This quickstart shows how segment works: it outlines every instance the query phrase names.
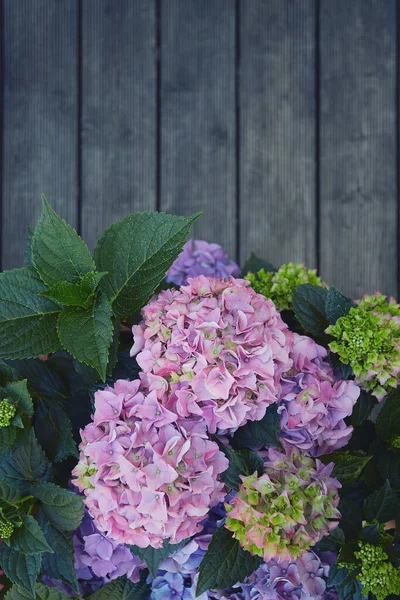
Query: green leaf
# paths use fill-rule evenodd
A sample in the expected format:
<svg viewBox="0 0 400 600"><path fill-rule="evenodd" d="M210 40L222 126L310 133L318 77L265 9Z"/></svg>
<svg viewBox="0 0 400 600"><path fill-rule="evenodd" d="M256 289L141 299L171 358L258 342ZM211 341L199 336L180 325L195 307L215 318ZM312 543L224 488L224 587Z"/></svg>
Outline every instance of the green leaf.
<svg viewBox="0 0 400 600"><path fill-rule="evenodd" d="M231 444L234 449L247 448L258 448L266 445L271 446L281 446L278 435L280 431L280 423L281 417L278 413L278 408L275 403L267 408L265 416L260 421L249 421L243 426L236 431L231 439Z"/></svg>
<svg viewBox="0 0 400 600"><path fill-rule="evenodd" d="M42 449L39 445L32 429L28 432L23 434L17 443L17 447L10 450L0 457L0 477L13 484L17 485L23 493L28 491L31 483L37 480L46 480L50 478L51 474L51 466Z"/></svg>
<svg viewBox="0 0 400 600"><path fill-rule="evenodd" d="M215 436L211 436L213 440L217 442L221 451L226 455L229 461L229 468L221 474L221 478L231 489L238 490L242 481L240 475L252 475L256 470L261 475L264 471L264 461L261 456L257 453L248 449L237 450L233 450L221 443L219 439Z"/></svg>
<svg viewBox="0 0 400 600"><path fill-rule="evenodd" d="M134 583L125 577L120 577L99 589L97 592L89 596L88 600L146 600L149 598L151 590L151 586L144 580Z"/></svg>
<svg viewBox="0 0 400 600"><path fill-rule="evenodd" d="M35 595L35 589L34 585L41 568L41 554L36 554L28 555L22 554L2 543L0 546L0 565L8 579L22 588L24 592L28 594L26 598L33 598Z"/></svg>
<svg viewBox="0 0 400 600"><path fill-rule="evenodd" d="M348 573L348 569L345 567L339 567L337 563L333 563L330 568L327 583L328 587L341 585L346 580Z"/></svg>
<svg viewBox="0 0 400 600"><path fill-rule="evenodd" d="M49 459L53 462L59 462L63 460L68 456L72 456L79 458L77 447L72 435L71 423L62 406L57 402L47 402L40 399L35 416L35 422L34 427L37 438Z"/></svg>
<svg viewBox="0 0 400 600"><path fill-rule="evenodd" d="M325 303L327 296L327 290L320 286L309 284L302 284L297 286L292 295L294 312L297 319L307 333L321 339L326 339L325 329L329 326L329 321L326 316L325 311Z"/></svg>
<svg viewBox="0 0 400 600"><path fill-rule="evenodd" d="M27 555L34 554L41 554L44 552L53 552L47 542L43 532L35 518L29 515L27 515L22 517L20 527L14 529L14 532L10 538L10 542L13 549Z"/></svg>
<svg viewBox="0 0 400 600"><path fill-rule="evenodd" d="M13 382L8 383L5 389L7 396L13 400L18 406L21 411L27 415L32 416L34 411L32 399L29 393L27 385L27 381L25 378L24 380Z"/></svg>
<svg viewBox="0 0 400 600"><path fill-rule="evenodd" d="M378 401L372 395L365 391L361 390L360 395L353 409L352 414L350 420L351 425L355 427L361 425L369 416L372 410Z"/></svg>
<svg viewBox="0 0 400 600"><path fill-rule="evenodd" d="M76 359L96 369L102 379L105 380L109 351L113 335L113 325L111 319L112 313L110 304L104 295L99 294L94 304L88 309L77 307L65 307L59 315L58 324L58 334L63 347Z"/></svg>
<svg viewBox="0 0 400 600"><path fill-rule="evenodd" d="M366 598L362 592L362 586L359 580L355 578L354 580L348 583L343 586L337 588L339 595L340 600L366 600Z"/></svg>
<svg viewBox="0 0 400 600"><path fill-rule="evenodd" d="M17 371L9 365L4 362L5 361L0 360L0 386L4 387L9 383L13 381L17 381L19 379Z"/></svg>
<svg viewBox="0 0 400 600"><path fill-rule="evenodd" d="M38 521L44 533L46 540L54 553L44 553L42 558L43 564L43 572L52 579L65 582L69 585L78 593L78 584L76 575L75 564L74 547L72 535L68 532L62 532L55 528L46 518L40 510L38 516Z"/></svg>
<svg viewBox="0 0 400 600"><path fill-rule="evenodd" d="M17 437L17 428L11 425L7 427L0 427L0 456L10 449L16 441Z"/></svg>
<svg viewBox="0 0 400 600"><path fill-rule="evenodd" d="M44 196L42 196L42 213L34 232L32 243L32 256L34 264L41 278L49 287L60 281L75 283L83 276L92 271L96 271L94 262L86 245L73 228L54 212Z"/></svg>
<svg viewBox="0 0 400 600"><path fill-rule="evenodd" d="M55 527L61 531L73 531L78 528L82 520L84 511L84 506L82 498L74 492L59 487L51 483L45 482L38 482L31 487L30 492L43 503L41 509L43 514Z"/></svg>
<svg viewBox="0 0 400 600"><path fill-rule="evenodd" d="M16 485L11 483L4 479L0 479L0 498L7 503L15 507L17 506L21 496L20 489Z"/></svg>
<svg viewBox="0 0 400 600"><path fill-rule="evenodd" d="M400 388L390 393L386 398L381 410L376 421L376 429L378 437L382 440L386 441L390 441L394 438L400 436Z"/></svg>
<svg viewBox="0 0 400 600"><path fill-rule="evenodd" d="M54 372L51 367L56 358L52 357L46 361L38 359L18 360L11 361L12 365L18 373L20 377L28 379L29 384L29 388L41 396L45 396L53 401L60 401L68 398L69 394L68 387L58 373Z"/></svg>
<svg viewBox="0 0 400 600"><path fill-rule="evenodd" d="M389 481L386 480L385 484L368 497L366 499L364 503L364 511L366 520L371 522L376 519L380 523L385 523L394 519L399 515L399 503L392 491Z"/></svg>
<svg viewBox="0 0 400 600"><path fill-rule="evenodd" d="M380 537L379 528L378 524L369 524L362 528L361 535L362 539L373 545L377 546L380 545Z"/></svg>
<svg viewBox="0 0 400 600"><path fill-rule="evenodd" d="M54 588L50 588L40 583L36 583L34 587L35 592L36 596L36 600L69 600L69 596L66 595ZM22 588L16 585L6 594L5 600L30 600L33 596L27 592Z"/></svg>
<svg viewBox="0 0 400 600"><path fill-rule="evenodd" d="M326 316L331 324L335 324L338 319L342 317L347 315L351 308L356 307L356 304L350 299L341 294L334 286L331 286L327 294L325 304L325 312Z"/></svg>
<svg viewBox="0 0 400 600"><path fill-rule="evenodd" d="M65 306L79 306L87 309L93 301L93 297L101 279L107 273L88 272L78 283L73 283L66 281L59 281L53 284L49 290L41 293L41 296L48 297Z"/></svg>
<svg viewBox="0 0 400 600"><path fill-rule="evenodd" d="M245 263L242 269L242 275L245 276L250 272L253 273L257 273L262 269L267 272L276 272L275 268L272 264L267 261L256 256L256 255L253 251Z"/></svg>
<svg viewBox="0 0 400 600"><path fill-rule="evenodd" d="M198 582L197 583L196 596L210 589L221 589L230 587L250 576L263 562L262 558L252 555L241 547L239 541L233 538L232 533L223 527L220 527L213 536L207 551L200 565Z"/></svg>
<svg viewBox="0 0 400 600"><path fill-rule="evenodd" d="M31 268L21 268L0 273L0 357L10 359L35 357L39 355L54 352L61 347L57 336L56 325L59 307L50 300L38 295L46 289L35 270Z"/></svg>
<svg viewBox="0 0 400 600"><path fill-rule="evenodd" d="M34 230L32 227L28 227L28 230L26 243L24 257L24 267L34 267L33 261L32 258L32 241Z"/></svg>
<svg viewBox="0 0 400 600"><path fill-rule="evenodd" d="M164 540L162 548L156 549L149 546L146 548L141 548L135 545L130 545L129 547L133 554L145 562L152 576L155 578L160 563L167 558L182 548L188 543L187 538L178 544L173 545L168 542L168 540Z"/></svg>
<svg viewBox="0 0 400 600"><path fill-rule="evenodd" d="M352 483L358 480L363 470L372 457L367 455L363 452L338 451L321 457L320 458L324 464L334 463L334 468L332 474L332 476L337 478L343 484Z"/></svg>
<svg viewBox="0 0 400 600"><path fill-rule="evenodd" d="M161 213L138 213L128 216L112 225L104 232L97 244L95 251L95 260L99 270L108 272L101 282L100 286L107 296L112 304L115 315L119 317L127 317L140 309L151 296L173 262L178 256L188 236L191 224L201 215L199 213L190 217L182 217Z"/></svg>

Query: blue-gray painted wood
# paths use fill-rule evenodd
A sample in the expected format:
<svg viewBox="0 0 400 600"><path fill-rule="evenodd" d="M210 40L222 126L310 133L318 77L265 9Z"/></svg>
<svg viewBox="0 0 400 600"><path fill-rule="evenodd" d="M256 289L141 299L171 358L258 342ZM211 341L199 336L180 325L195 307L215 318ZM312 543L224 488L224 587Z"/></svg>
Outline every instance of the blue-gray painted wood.
<svg viewBox="0 0 400 600"><path fill-rule="evenodd" d="M240 27L240 160L240 245L242 262L253 251L277 265L286 261L303 261L314 268L316 260L315 124L315 2L300 0L269 0L265 2L243 0L241 4Z"/></svg>
<svg viewBox="0 0 400 600"><path fill-rule="evenodd" d="M396 85L396 0L322 0L320 19L321 61L320 68L321 84L320 157L321 271L324 278L347 293L358 296L364 291L371 292L377 289L388 294L397 294L397 272L398 248L396 243L398 210L396 131L397 124Z"/></svg>
<svg viewBox="0 0 400 600"><path fill-rule="evenodd" d="M77 2L69 0L59 0L55 3L44 0L3 0L4 72L3 107L2 222L2 258L3 268L19 267L23 260L27 227L36 223L41 207L41 193L45 194L55 209L73 225L77 225L77 108L78 104L77 85Z"/></svg>
<svg viewBox="0 0 400 600"><path fill-rule="evenodd" d="M160 48L161 70L161 102L160 208L168 212L189 214L200 211L205 212L192 231L196 237L221 243L232 255L235 251L235 200L236 196L235 145L235 0L163 0L161 4L161 41Z"/></svg>
<svg viewBox="0 0 400 600"><path fill-rule="evenodd" d="M238 253L242 260L253 250L278 265L281 261L302 260L314 267L319 261L323 277L353 297L376 288L396 295L399 257L398 152L400 112L397 104L400 36L398 30L400 0L111 0L2 0L2 44L4 48L2 157L2 249L3 268L21 265L27 224L34 224L40 212L40 194L44 192L54 207L73 225L79 225L91 248L106 225L129 212L156 208L186 214L201 210L205 213L195 226L194 236L222 243L233 257Z"/></svg>
<svg viewBox="0 0 400 600"><path fill-rule="evenodd" d="M82 4L82 171L82 235L92 249L101 233L109 224L126 215L137 211L156 210L156 17L155 0L84 0Z"/></svg>

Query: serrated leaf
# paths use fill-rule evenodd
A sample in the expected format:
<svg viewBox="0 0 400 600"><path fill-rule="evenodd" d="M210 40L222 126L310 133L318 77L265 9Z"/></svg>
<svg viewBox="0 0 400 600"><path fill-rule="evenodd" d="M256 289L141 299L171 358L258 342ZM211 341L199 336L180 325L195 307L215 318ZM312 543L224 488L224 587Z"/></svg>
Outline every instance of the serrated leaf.
<svg viewBox="0 0 400 600"><path fill-rule="evenodd" d="M38 482L30 488L30 493L42 502L41 510L43 514L55 527L61 531L73 531L78 528L82 520L84 511L84 506L82 498L77 494L68 490L59 487L54 484L46 482Z"/></svg>
<svg viewBox="0 0 400 600"><path fill-rule="evenodd" d="M101 279L106 273L88 272L78 283L73 283L66 281L59 281L53 284L49 290L41 293L41 296L48 297L65 306L79 306L87 309L93 301L93 297Z"/></svg>
<svg viewBox="0 0 400 600"><path fill-rule="evenodd" d="M34 232L32 243L32 256L35 267L41 278L49 287L60 281L74 283L89 272L96 270L94 262L85 243L71 226L54 212L44 196L42 196L42 213Z"/></svg>
<svg viewBox="0 0 400 600"><path fill-rule="evenodd" d="M200 565L196 594L198 595L210 589L221 589L228 588L239 582L243 581L249 576L264 562L262 558L252 555L241 547L239 541L233 538L232 533L222 526L216 532L213 536L207 551Z"/></svg>
<svg viewBox="0 0 400 600"><path fill-rule="evenodd" d="M59 316L57 327L60 340L64 348L76 359L96 369L102 379L105 380L109 351L113 335L112 312L111 307L107 299L103 294L99 294L94 304L88 309L77 307L67 307L63 309Z"/></svg>
<svg viewBox="0 0 400 600"><path fill-rule="evenodd" d="M392 392L387 396L376 421L376 431L379 438L385 441L390 441L394 438L400 436L400 388Z"/></svg>
<svg viewBox="0 0 400 600"><path fill-rule="evenodd" d="M337 451L319 458L326 464L333 462L335 466L332 473L332 476L337 478L343 484L351 483L357 481L365 467L372 457L360 451L352 453L352 452L346 450L344 451Z"/></svg>
<svg viewBox="0 0 400 600"><path fill-rule="evenodd" d="M31 483L37 480L46 480L50 478L51 474L51 466L42 449L39 445L32 429L28 432L23 434L17 443L17 447L10 450L0 457L0 477L13 484L17 485L23 493L27 492Z"/></svg>
<svg viewBox="0 0 400 600"><path fill-rule="evenodd" d="M234 450L223 444L220 441L216 436L212 436L212 438L218 445L221 451L225 454L229 461L229 468L221 474L222 481L232 489L237 490L242 482L241 475L252 475L256 470L261 475L264 471L264 461L261 456L257 453L248 449Z"/></svg>
<svg viewBox="0 0 400 600"><path fill-rule="evenodd" d="M364 526L361 532L361 536L363 540L367 541L367 542L376 546L380 545L380 537L379 528L378 524L371 524Z"/></svg>
<svg viewBox="0 0 400 600"><path fill-rule="evenodd" d="M350 420L351 424L355 427L361 425L370 415L372 410L377 403L377 399L367 392L361 389L360 395L353 409L352 414Z"/></svg>
<svg viewBox="0 0 400 600"><path fill-rule="evenodd" d="M26 598L34 598L35 594L35 582L40 571L41 565L41 554L36 554L28 555L22 554L2 543L0 546L0 565L8 579L13 583L21 587L27 595Z"/></svg>
<svg viewBox="0 0 400 600"><path fill-rule="evenodd" d="M333 286L331 286L327 294L325 302L325 312L326 316L331 324L335 324L338 319L342 317L347 315L351 308L356 307L356 304L350 299L346 297L342 294Z"/></svg>
<svg viewBox="0 0 400 600"><path fill-rule="evenodd" d="M43 532L35 518L29 515L26 515L21 518L21 523L19 527L15 528L10 540L11 545L13 549L24 554L30 555L31 554L41 554L44 552L53 552L47 542Z"/></svg>
<svg viewBox="0 0 400 600"><path fill-rule="evenodd" d="M108 275L103 278L100 285L112 304L115 315L119 317L127 317L139 310L151 296L163 278L168 269L181 252L183 246L187 239L191 225L200 215L200 213L189 217L182 217L161 213L138 213L128 216L110 226L103 234L97 244L95 251L95 260L99 271L108 271Z"/></svg>
<svg viewBox="0 0 400 600"><path fill-rule="evenodd" d="M4 387L9 383L13 381L17 381L19 379L17 371L9 365L4 362L5 361L0 360L0 386Z"/></svg>
<svg viewBox="0 0 400 600"><path fill-rule="evenodd" d="M69 600L69 596L66 595L54 588L50 588L40 583L36 583L34 587L35 592L36 596L36 600ZM21 587L14 585L10 591L6 594L5 600L29 600L33 597Z"/></svg>
<svg viewBox="0 0 400 600"><path fill-rule="evenodd" d="M42 557L43 565L43 571L47 577L58 581L62 581L71 586L74 591L78 592L78 586L75 565L74 547L72 535L68 532L62 532L55 528L46 518L40 510L38 516L38 521L44 533L46 540L54 553L44 553Z"/></svg>
<svg viewBox="0 0 400 600"><path fill-rule="evenodd" d="M18 360L10 361L15 370L22 378L26 378L29 383L29 387L39 394L47 397L52 400L60 401L68 398L69 394L68 387L60 376L50 368L55 359L52 356L49 360L45 361L38 359Z"/></svg>
<svg viewBox="0 0 400 600"><path fill-rule="evenodd" d="M168 540L164 540L162 548L156 549L149 546L146 548L141 548L135 545L128 545L133 554L145 562L152 576L155 578L157 573L158 568L161 562L182 548L188 543L187 538L178 544L170 544Z"/></svg>
<svg viewBox="0 0 400 600"><path fill-rule="evenodd" d="M8 383L5 389L7 396L13 400L18 406L21 411L30 416L34 415L33 414L33 402L28 390L27 383L28 383L26 379L14 382Z"/></svg>
<svg viewBox="0 0 400 600"><path fill-rule="evenodd" d="M72 435L71 423L62 406L57 402L47 402L40 400L36 411L34 427L37 438L49 459L53 462L59 462L63 460L68 456L79 457L77 447Z"/></svg>
<svg viewBox="0 0 400 600"><path fill-rule="evenodd" d="M61 347L57 336L56 325L59 309L57 305L49 299L38 296L46 288L33 268L21 268L0 273L0 357L8 359L27 358L35 357L39 355L54 352Z"/></svg>
<svg viewBox="0 0 400 600"><path fill-rule="evenodd" d="M104 586L93 594L89 596L88 600L146 600L149 598L151 590L151 586L144 580L134 583L125 577L121 577Z"/></svg>
<svg viewBox="0 0 400 600"><path fill-rule="evenodd" d="M20 489L16 485L11 483L4 479L0 479L0 498L4 501L12 506L16 507L17 506L21 496Z"/></svg>
<svg viewBox="0 0 400 600"><path fill-rule="evenodd" d="M259 448L266 445L271 446L280 446L278 434L280 431L280 423L281 417L278 413L278 408L275 403L267 408L265 416L260 421L249 421L235 432L231 440L231 444L234 449L247 448Z"/></svg>
<svg viewBox="0 0 400 600"><path fill-rule="evenodd" d="M340 600L366 600L366 598L362 592L362 585L358 579L354 579L354 580L336 589L338 590Z"/></svg>
<svg viewBox="0 0 400 600"><path fill-rule="evenodd" d="M253 251L250 256L245 263L242 269L242 275L245 276L250 272L253 273L258 273L262 268L267 272L276 272L276 268L270 263L261 258L257 257Z"/></svg>
<svg viewBox="0 0 400 600"><path fill-rule="evenodd" d="M346 579L348 574L348 569L345 567L339 567L337 563L333 563L330 568L327 583L328 587L341 585Z"/></svg>
<svg viewBox="0 0 400 600"><path fill-rule="evenodd" d="M15 442L17 438L17 428L11 425L7 427L0 427L0 456L6 452L12 447Z"/></svg>
<svg viewBox="0 0 400 600"><path fill-rule="evenodd" d="M399 513L399 503L392 491L389 481L387 479L385 483L380 489L375 491L374 493L367 497L364 503L364 512L366 520L370 522L376 519L380 523L385 523L394 519L396 519Z"/></svg>
<svg viewBox="0 0 400 600"><path fill-rule="evenodd" d="M327 290L320 286L309 284L301 284L295 288L292 296L293 304L293 309L297 319L306 332L318 338L322 339L326 339L325 329L330 325L325 313L325 303L327 295Z"/></svg>

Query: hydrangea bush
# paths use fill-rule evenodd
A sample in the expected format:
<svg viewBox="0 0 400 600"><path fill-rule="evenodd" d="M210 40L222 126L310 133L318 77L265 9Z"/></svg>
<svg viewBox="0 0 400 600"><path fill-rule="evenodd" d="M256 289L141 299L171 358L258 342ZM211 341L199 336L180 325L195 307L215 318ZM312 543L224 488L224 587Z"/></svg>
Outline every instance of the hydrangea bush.
<svg viewBox="0 0 400 600"><path fill-rule="evenodd" d="M378 292L352 301L301 263L274 266L252 255L242 271L218 244L187 239L195 218L152 213L130 215L112 225L101 236L92 255L79 235L53 211L44 197L42 215L28 242L24 267L0 273L0 591L5 600L64 600L69 597L94 600L381 600L400 597L400 541L396 527L400 517L400 304Z"/></svg>

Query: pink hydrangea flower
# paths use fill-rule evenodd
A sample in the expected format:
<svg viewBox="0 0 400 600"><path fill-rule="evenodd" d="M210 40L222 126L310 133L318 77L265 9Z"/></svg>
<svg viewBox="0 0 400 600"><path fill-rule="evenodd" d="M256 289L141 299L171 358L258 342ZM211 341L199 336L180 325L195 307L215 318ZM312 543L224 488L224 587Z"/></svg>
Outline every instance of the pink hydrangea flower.
<svg viewBox="0 0 400 600"><path fill-rule="evenodd" d="M353 428L345 423L344 419L352 414L353 408L360 394L360 389L354 381L337 381L327 359L327 350L315 343L311 338L294 334L293 350L290 355L293 361L294 369L282 377L280 398L282 403L278 411L282 414L281 423L282 439L286 443L308 452L313 456L318 456L329 453L342 447L348 442L352 434Z"/></svg>
<svg viewBox="0 0 400 600"><path fill-rule="evenodd" d="M238 276L240 273L240 268L234 261L230 260L226 253L220 245L200 240L188 240L179 256L170 268L166 275L166 280L179 286L187 284L189 278L196 277L200 275L217 278L227 278L231 276Z"/></svg>
<svg viewBox="0 0 400 600"><path fill-rule="evenodd" d="M96 393L93 420L81 431L80 460L72 474L77 478L74 483L85 496L85 503L100 530L115 542L160 548L166 538L174 545L202 530L200 524L211 507L224 499L224 487L218 477L228 467L228 461L216 444L208 439L204 422L192 419L181 420L158 400L156 391L144 391L139 380L134 381L118 380L114 385Z"/></svg>
<svg viewBox="0 0 400 600"><path fill-rule="evenodd" d="M168 409L182 417L195 416L202 417L206 422L210 432L231 433L248 421L261 419L269 405L277 401L281 375L291 368L292 364L289 354L292 344L292 335L273 303L251 289L248 281L231 278L224 280L199 276L180 289L163 291L141 310L145 321L133 327L134 340L131 355L137 355L137 361L144 373L142 381L150 390L154 390Z"/></svg>

